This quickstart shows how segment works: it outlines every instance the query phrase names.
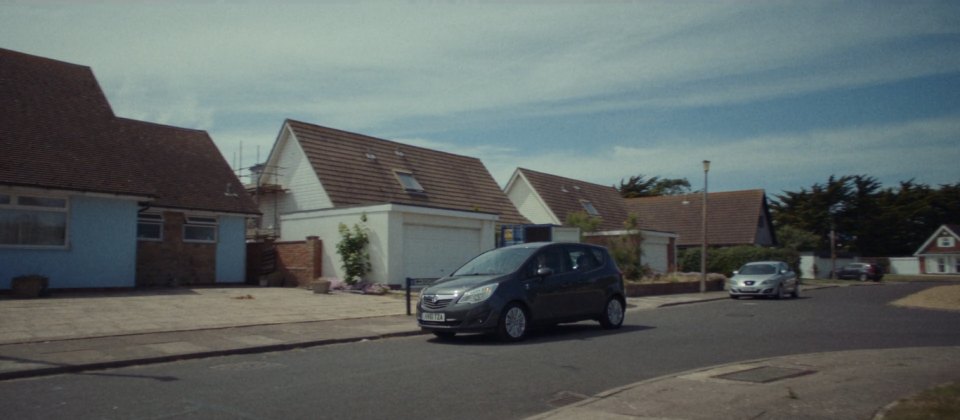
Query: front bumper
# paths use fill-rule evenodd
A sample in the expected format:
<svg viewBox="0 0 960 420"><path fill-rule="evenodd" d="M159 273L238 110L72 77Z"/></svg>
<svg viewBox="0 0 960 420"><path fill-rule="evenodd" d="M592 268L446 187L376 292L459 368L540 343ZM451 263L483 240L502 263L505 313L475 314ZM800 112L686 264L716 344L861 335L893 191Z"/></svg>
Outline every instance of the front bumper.
<svg viewBox="0 0 960 420"><path fill-rule="evenodd" d="M728 285L728 289L730 296L772 296L777 294L777 285L739 286L741 285Z"/></svg>
<svg viewBox="0 0 960 420"><path fill-rule="evenodd" d="M425 308L422 302L418 303L417 310L417 321L420 328L426 331L465 332L488 332L496 329L499 319L501 305L497 305L496 300L492 298L483 302L470 305L460 305L452 303L442 308ZM445 321L427 321L423 319L423 313L443 313Z"/></svg>

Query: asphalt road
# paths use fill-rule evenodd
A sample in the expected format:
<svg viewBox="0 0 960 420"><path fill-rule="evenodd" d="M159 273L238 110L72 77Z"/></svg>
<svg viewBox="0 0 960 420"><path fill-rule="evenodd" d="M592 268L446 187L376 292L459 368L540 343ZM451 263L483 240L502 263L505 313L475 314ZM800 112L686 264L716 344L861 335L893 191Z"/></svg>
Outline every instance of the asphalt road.
<svg viewBox="0 0 960 420"><path fill-rule="evenodd" d="M594 322L570 325L539 333L523 343L504 345L482 336L465 336L448 343L421 336L338 345L255 355L232 356L0 383L0 410L6 418L153 418L392 418L466 418L489 419L521 418L540 413L577 398L652 377L724 363L784 355L824 351L921 346L960 345L960 313L893 307L886 303L933 285L907 284L813 290L796 300L729 300L631 312L621 331L602 331Z"/></svg>

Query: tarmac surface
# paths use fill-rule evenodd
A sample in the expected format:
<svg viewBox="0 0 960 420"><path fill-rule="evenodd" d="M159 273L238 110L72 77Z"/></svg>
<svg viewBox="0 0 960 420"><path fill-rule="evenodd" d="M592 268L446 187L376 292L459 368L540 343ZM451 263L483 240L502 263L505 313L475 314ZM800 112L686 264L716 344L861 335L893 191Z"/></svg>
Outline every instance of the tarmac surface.
<svg viewBox="0 0 960 420"><path fill-rule="evenodd" d="M14 299L0 296L0 381L205 357L262 352L419 334L414 317L406 315L406 304L402 294L377 296L340 292L319 295L303 289L246 287L221 287L96 293L57 293L42 299ZM576 397L566 406L533 417L539 419L849 418L882 418L884 408L900 399L934 386L960 379L960 347L932 347L803 354L714 366L639 382L584 398ZM629 311L653 310L665 306L727 299L726 291L629 298Z"/></svg>

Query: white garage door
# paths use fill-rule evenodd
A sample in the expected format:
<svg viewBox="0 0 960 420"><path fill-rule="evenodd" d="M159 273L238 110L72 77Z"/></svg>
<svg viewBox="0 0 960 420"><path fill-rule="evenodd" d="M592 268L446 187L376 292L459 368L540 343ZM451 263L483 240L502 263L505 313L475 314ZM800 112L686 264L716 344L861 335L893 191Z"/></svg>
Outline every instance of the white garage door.
<svg viewBox="0 0 960 420"><path fill-rule="evenodd" d="M666 273L669 267L668 256L668 245L659 243L653 243L649 244L645 242L642 244L643 254L641 258L641 262L647 264L654 272L661 273Z"/></svg>
<svg viewBox="0 0 960 420"><path fill-rule="evenodd" d="M420 278L437 278L447 275L473 257L480 253L481 239L480 229L474 229L417 225L404 225L404 269L405 277Z"/></svg>

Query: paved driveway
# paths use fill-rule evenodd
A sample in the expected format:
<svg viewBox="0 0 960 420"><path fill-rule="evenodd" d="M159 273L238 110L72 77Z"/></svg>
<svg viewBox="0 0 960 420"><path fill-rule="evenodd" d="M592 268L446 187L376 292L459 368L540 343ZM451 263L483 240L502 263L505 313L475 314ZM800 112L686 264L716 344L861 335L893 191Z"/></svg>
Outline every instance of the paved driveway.
<svg viewBox="0 0 960 420"><path fill-rule="evenodd" d="M14 299L7 297L0 298L0 344L31 342L74 338L242 326L374 317L406 314L405 300L398 294L387 296L362 295L343 292L316 294L307 290L291 288L270 288L236 287L232 288L200 288L97 293L56 293L50 297L38 299Z"/></svg>

